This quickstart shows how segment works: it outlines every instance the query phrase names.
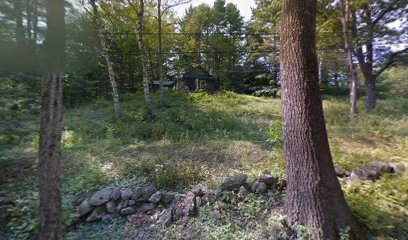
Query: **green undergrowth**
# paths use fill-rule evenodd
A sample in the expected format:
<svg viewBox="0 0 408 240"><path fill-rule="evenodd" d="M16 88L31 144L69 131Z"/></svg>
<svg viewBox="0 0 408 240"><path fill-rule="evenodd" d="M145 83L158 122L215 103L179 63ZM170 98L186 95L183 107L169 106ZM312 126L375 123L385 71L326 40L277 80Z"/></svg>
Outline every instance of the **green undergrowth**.
<svg viewBox="0 0 408 240"><path fill-rule="evenodd" d="M271 173L285 179L283 154L281 109L280 100L254 97L227 92L210 95L204 92L184 94L167 90L165 94L166 105L163 109L155 108L155 119L147 120L142 93L122 95L120 101L121 117L117 120L113 119L113 106L110 99L99 99L91 103L65 110L63 136L63 182L65 226L71 225L77 216L69 200L82 196L106 186L118 186L128 187L153 183L163 189L181 192L196 184L205 184L216 188L226 176L245 173L252 179L262 174ZM348 100L326 97L324 101L325 115L334 163L349 171L373 160L404 163L408 168L408 122L407 117L408 103L407 99L392 99L380 100L377 109L369 114L362 111L352 120L348 119ZM365 224L373 235L399 238L408 236L407 229L408 210L407 186L408 176L405 172L402 176L387 175L374 183L364 183L351 186L344 186L345 194L353 212L361 222ZM35 232L37 225L35 218L37 209L36 202L38 197L34 194L37 190L35 172L38 124L34 118L28 126L31 130L29 135L8 149L8 156L0 158L0 166L10 173L22 165L29 167L25 174L1 185L2 194L22 203L11 209L8 233L11 239L23 239ZM210 218L213 208L204 208L202 217L189 220L190 232L196 239L261 239L265 236L278 236L280 227L279 214L273 213L267 199L256 199L244 205L235 204L232 210L221 211L221 220ZM117 220L87 225L75 230L66 230L67 239L105 239L100 236L128 236L141 229L130 225L126 220ZM188 238L181 225L162 229L144 229L158 239L167 234L170 240ZM252 221L257 225L242 225L241 219ZM155 93L153 105L158 106L158 99ZM362 100L358 109L364 109Z"/></svg>

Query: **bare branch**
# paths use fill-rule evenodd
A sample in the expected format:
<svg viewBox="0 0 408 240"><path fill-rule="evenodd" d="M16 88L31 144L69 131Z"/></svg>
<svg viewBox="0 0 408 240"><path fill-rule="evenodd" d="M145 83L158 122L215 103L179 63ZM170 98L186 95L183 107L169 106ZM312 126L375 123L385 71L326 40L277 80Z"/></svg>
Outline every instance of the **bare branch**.
<svg viewBox="0 0 408 240"><path fill-rule="evenodd" d="M405 48L405 49L392 53L389 58L385 63L383 63L380 69L374 73L374 77L376 78L383 72L395 63L397 59L401 54L408 53L408 47Z"/></svg>
<svg viewBox="0 0 408 240"><path fill-rule="evenodd" d="M189 3L192 1L190 0L178 0L172 4L168 5L163 8L162 13L164 13L170 9L176 6L177 6Z"/></svg>

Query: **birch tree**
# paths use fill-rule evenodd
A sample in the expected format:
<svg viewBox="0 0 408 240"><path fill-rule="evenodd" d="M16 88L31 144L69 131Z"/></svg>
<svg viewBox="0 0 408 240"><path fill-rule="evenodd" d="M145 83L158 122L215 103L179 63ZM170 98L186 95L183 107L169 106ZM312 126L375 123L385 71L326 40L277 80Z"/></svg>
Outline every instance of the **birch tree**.
<svg viewBox="0 0 408 240"><path fill-rule="evenodd" d="M103 57L104 57L108 68L108 72L111 85L112 89L112 93L114 105L115 117L119 118L120 114L119 103L119 98L117 84L115 78L115 73L113 63L111 58L109 54L109 46L107 40L107 34L105 29L103 25L102 19L99 12L98 7L96 4L96 0L90 0L90 3L92 7L97 27L98 36L101 44Z"/></svg>

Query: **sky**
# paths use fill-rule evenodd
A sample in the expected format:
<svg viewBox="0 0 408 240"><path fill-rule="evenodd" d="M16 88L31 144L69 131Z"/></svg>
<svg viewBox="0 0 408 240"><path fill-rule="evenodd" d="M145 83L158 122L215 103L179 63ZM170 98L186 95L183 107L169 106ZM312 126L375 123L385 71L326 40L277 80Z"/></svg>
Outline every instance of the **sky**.
<svg viewBox="0 0 408 240"><path fill-rule="evenodd" d="M234 3L240 11L242 16L246 19L244 20L249 20L251 16L251 7L255 7L255 5L254 0L226 0L227 3ZM188 8L191 4L194 6L201 5L199 4L205 3L211 6L212 6L215 0L192 0L189 4L185 4L181 6L176 7L175 9L177 13L179 16L183 16L186 8Z"/></svg>

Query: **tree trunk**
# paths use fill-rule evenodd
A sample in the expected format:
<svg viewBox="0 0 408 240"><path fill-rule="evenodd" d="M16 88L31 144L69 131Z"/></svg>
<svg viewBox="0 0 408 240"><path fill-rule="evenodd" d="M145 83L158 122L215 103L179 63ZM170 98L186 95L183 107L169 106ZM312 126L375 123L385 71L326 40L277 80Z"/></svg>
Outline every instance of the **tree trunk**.
<svg viewBox="0 0 408 240"><path fill-rule="evenodd" d="M148 115L150 119L153 119L154 117L152 102L149 90L148 75L147 62L146 58L146 54L143 41L143 26L144 4L144 0L140 0L138 15L138 32L139 40L138 38L139 47L141 54L142 69L143 77L143 82L144 96L145 98Z"/></svg>
<svg viewBox="0 0 408 240"><path fill-rule="evenodd" d="M293 227L300 225L306 226L311 232L314 239L339 239L339 231L345 231L348 227L354 235L356 231L356 227L335 172L329 147L318 81L318 67L316 53L316 39L315 35L316 13L316 0L284 0L282 8L281 53L282 98L284 127L284 149L286 162L287 182L287 216L288 224Z"/></svg>
<svg viewBox="0 0 408 240"><path fill-rule="evenodd" d="M24 30L23 23L23 6L21 0L15 0L14 3L14 10L16 25L16 31L15 33L16 37L16 41L19 47L23 47L25 42Z"/></svg>
<svg viewBox="0 0 408 240"><path fill-rule="evenodd" d="M90 0L93 10L94 13L97 26L98 37L99 37L102 49L102 53L105 59L106 63L108 67L108 72L111 85L114 104L115 118L119 118L120 114L119 105L119 100L117 84L115 78L115 73L112 60L111 59L109 53L109 48L106 39L106 35L104 27L102 23L102 20L99 13L98 8L96 4L96 0Z"/></svg>
<svg viewBox="0 0 408 240"><path fill-rule="evenodd" d="M40 200L39 215L40 224L39 237L40 240L50 240L59 239L62 221L61 196L61 174L60 161L61 153L60 149L62 116L62 104L63 72L64 64L65 42L64 2L64 0L49 0L47 4L47 28L45 49L47 54L47 69L43 79L42 88L40 127L39 156L39 196Z"/></svg>
<svg viewBox="0 0 408 240"><path fill-rule="evenodd" d="M159 54L158 59L158 64L159 88L159 101L160 107L164 107L164 103L163 84L163 65L162 61L163 59L162 40L162 17L161 4L161 0L158 0L158 38L159 46L158 50Z"/></svg>
<svg viewBox="0 0 408 240"><path fill-rule="evenodd" d="M349 78L350 100L350 118L354 118L357 113L357 90L358 85L357 74L354 67L352 52L353 51L351 38L350 17L350 0L342 0L341 4L342 8L342 18L341 18L345 48L347 56L348 74Z"/></svg>
<svg viewBox="0 0 408 240"><path fill-rule="evenodd" d="M373 36L374 26L371 20L371 16L367 5L365 8L366 15L364 18L368 27L369 31L369 35L366 41L366 55L365 57L361 46L356 48L356 54L359 64L361 70L365 78L366 96L365 108L368 113L375 108L376 102L376 78L373 72L373 55L374 51L373 46ZM356 17L354 10L352 13L353 20L352 29L353 36L357 38L357 34Z"/></svg>

